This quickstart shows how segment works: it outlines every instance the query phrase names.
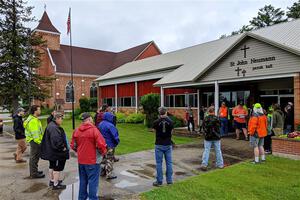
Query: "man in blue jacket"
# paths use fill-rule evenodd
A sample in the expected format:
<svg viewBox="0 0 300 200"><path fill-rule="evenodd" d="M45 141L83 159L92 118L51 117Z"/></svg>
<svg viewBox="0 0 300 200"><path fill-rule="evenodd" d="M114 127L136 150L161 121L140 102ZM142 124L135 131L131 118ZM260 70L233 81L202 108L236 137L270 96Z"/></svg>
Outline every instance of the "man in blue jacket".
<svg viewBox="0 0 300 200"><path fill-rule="evenodd" d="M103 116L103 120L99 125L98 127L107 144L107 154L103 157L104 168L107 180L108 179L113 179L117 178L117 176L113 174L113 173L114 154L116 146L120 143L118 131L115 125L114 124L114 118L115 118L113 114L109 112L105 112Z"/></svg>

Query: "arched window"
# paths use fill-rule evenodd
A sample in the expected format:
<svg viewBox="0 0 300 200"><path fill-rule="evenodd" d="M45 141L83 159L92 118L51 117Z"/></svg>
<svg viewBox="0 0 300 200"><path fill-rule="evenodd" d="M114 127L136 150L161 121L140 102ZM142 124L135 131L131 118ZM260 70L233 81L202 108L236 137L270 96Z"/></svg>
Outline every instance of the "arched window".
<svg viewBox="0 0 300 200"><path fill-rule="evenodd" d="M66 86L66 91L65 89L66 93L66 102L72 102L72 98L74 102L74 98L72 96L72 81L69 81Z"/></svg>
<svg viewBox="0 0 300 200"><path fill-rule="evenodd" d="M90 98L95 98L93 97L97 98L97 87L96 83L93 82L91 85L90 90Z"/></svg>

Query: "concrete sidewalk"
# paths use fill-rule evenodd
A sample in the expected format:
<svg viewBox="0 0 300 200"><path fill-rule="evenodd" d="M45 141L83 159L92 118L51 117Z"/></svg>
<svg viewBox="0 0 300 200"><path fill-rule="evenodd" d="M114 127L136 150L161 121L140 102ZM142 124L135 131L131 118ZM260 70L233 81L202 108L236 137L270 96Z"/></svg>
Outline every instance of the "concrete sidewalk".
<svg viewBox="0 0 300 200"><path fill-rule="evenodd" d="M68 185L66 190L60 191L53 191L47 186L48 182L48 178L40 179L29 179L28 163L22 164L16 164L12 155L15 150L16 144L14 138L6 135L0 138L0 177L2 181L0 183L0 199L61 199L65 200L78 199L78 182L77 159L74 153L71 153L71 158L67 162L64 174L65 178L64 183ZM150 150L119 156L120 161L115 164L115 172L118 178L113 180L108 181L101 177L100 180L100 193L101 199L138 199L138 194L145 191L152 189L152 183L155 178L155 171L154 150ZM174 182L182 179L202 173L200 170L201 157L203 149L202 142L188 145L182 145L174 149L173 155ZM252 151L247 141L237 141L230 138L222 139L222 146L225 165L230 165L252 157ZM39 165L46 175L48 170L48 162L41 160ZM29 148L25 155L25 159L28 159ZM213 152L211 162L215 161ZM214 164L209 165L214 167Z"/></svg>

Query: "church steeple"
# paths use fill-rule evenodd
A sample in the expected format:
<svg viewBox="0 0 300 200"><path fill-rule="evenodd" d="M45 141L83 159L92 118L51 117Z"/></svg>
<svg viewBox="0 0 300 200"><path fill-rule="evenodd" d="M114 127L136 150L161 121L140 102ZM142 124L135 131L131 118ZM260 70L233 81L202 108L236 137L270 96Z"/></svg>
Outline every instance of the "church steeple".
<svg viewBox="0 0 300 200"><path fill-rule="evenodd" d="M60 33L54 26L48 16L48 15L46 11L44 11L43 15L39 22L38 26L36 27L36 31L44 31L60 34Z"/></svg>
<svg viewBox="0 0 300 200"><path fill-rule="evenodd" d="M42 38L46 41L47 45L47 49L48 48L52 50L60 50L60 33L54 26L49 18L47 13L46 10L45 10L40 20L38 25L35 29L34 31L38 34L42 36Z"/></svg>

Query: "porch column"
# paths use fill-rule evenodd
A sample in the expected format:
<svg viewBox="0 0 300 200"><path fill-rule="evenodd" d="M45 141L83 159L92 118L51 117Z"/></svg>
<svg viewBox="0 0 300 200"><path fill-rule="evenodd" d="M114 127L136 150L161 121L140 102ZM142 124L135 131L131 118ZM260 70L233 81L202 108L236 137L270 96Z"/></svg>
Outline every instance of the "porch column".
<svg viewBox="0 0 300 200"><path fill-rule="evenodd" d="M199 127L200 125L200 91L201 90L197 89L197 121Z"/></svg>
<svg viewBox="0 0 300 200"><path fill-rule="evenodd" d="M161 107L165 106L164 105L164 89L165 88L161 87L161 94L160 92L161 98Z"/></svg>
<svg viewBox="0 0 300 200"><path fill-rule="evenodd" d="M136 80L135 82L135 104L136 114L138 111L138 84Z"/></svg>
<svg viewBox="0 0 300 200"><path fill-rule="evenodd" d="M216 117L218 113L219 103L219 86L218 81L215 81L215 87L214 98L215 112Z"/></svg>
<svg viewBox="0 0 300 200"><path fill-rule="evenodd" d="M117 84L115 84L115 112L118 112L118 95L117 88Z"/></svg>
<svg viewBox="0 0 300 200"><path fill-rule="evenodd" d="M300 73L298 73L294 78L294 127L296 131L298 125L300 125Z"/></svg>

